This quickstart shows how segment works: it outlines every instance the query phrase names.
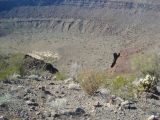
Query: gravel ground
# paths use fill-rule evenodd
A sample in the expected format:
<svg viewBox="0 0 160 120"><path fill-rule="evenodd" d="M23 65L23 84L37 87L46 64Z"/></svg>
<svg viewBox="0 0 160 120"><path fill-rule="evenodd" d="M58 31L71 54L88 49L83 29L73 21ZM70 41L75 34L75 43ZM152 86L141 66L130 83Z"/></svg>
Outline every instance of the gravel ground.
<svg viewBox="0 0 160 120"><path fill-rule="evenodd" d="M25 78L26 79L20 79L4 81L0 81L0 95L2 96L6 95L5 99L7 100L3 103L1 101L0 111L0 115L6 118L11 119L35 120L65 120L114 120L146 120L149 116L154 115L159 116L160 110L160 101L155 99L140 99L137 101L133 101L133 105L130 109L126 108L119 109L116 105L110 105L108 104L110 96L109 92L103 92L100 90L98 90L106 96L104 97L98 93L93 96L90 96L85 93L78 84L71 80L58 81L52 80L44 80L38 81L31 79L30 80ZM109 91L108 90L103 88L103 90Z"/></svg>

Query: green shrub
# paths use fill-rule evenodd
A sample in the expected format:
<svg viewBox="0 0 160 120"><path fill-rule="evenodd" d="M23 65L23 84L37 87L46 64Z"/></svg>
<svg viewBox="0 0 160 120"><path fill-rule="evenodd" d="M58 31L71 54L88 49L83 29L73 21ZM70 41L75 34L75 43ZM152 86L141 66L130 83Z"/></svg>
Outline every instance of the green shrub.
<svg viewBox="0 0 160 120"><path fill-rule="evenodd" d="M80 83L81 87L85 90L84 91L90 95L93 95L99 88L103 83L104 80L105 82L106 76L107 78L106 73L93 70L83 70L83 71L79 73L77 78L79 83Z"/></svg>
<svg viewBox="0 0 160 120"><path fill-rule="evenodd" d="M121 76L116 76L112 81L111 79L109 86L108 84L108 88L110 88L112 94L114 94L121 97L125 99L133 98L134 96L134 87L132 83L135 79L135 76L133 75L119 75Z"/></svg>
<svg viewBox="0 0 160 120"><path fill-rule="evenodd" d="M160 56L158 54L154 53L147 53L143 54L139 54L134 56L133 57L131 60L133 70L137 73L138 77L137 75L138 80L134 82L136 83L134 87L135 87L135 92L137 96L141 95L141 93L146 92L150 92L154 93L155 92L156 94L156 88L158 80L159 82L160 74ZM140 78L142 79L139 79Z"/></svg>
<svg viewBox="0 0 160 120"><path fill-rule="evenodd" d="M120 76L118 76L113 80L111 85L113 89L120 89L120 88L125 86L127 82L127 81L124 77Z"/></svg>
<svg viewBox="0 0 160 120"><path fill-rule="evenodd" d="M53 75L56 77L56 80L62 80L66 79L66 75L62 72L58 72Z"/></svg>
<svg viewBox="0 0 160 120"><path fill-rule="evenodd" d="M134 56L131 61L133 70L135 70L139 75L144 77L145 76L148 74L154 76L158 78L160 77L160 56L154 53L147 53L149 54L145 53L147 54L139 54Z"/></svg>
<svg viewBox="0 0 160 120"><path fill-rule="evenodd" d="M16 53L18 54L3 55L1 55L0 64L0 79L3 79L14 73L20 74L20 70L23 60L24 56L25 55L21 54Z"/></svg>

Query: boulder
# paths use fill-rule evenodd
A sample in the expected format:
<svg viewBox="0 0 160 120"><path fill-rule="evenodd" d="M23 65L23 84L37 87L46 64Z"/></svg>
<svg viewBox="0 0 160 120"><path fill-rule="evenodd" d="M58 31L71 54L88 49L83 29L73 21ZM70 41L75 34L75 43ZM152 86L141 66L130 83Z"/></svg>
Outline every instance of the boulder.
<svg viewBox="0 0 160 120"><path fill-rule="evenodd" d="M22 68L21 72L24 72L21 74L29 75L33 74L33 71L38 73L40 71L46 71L52 74L57 73L58 71L58 69L54 67L51 63L49 63L46 61L37 57L36 55L36 57L32 55L28 54L26 55L25 55L23 63L21 68Z"/></svg>

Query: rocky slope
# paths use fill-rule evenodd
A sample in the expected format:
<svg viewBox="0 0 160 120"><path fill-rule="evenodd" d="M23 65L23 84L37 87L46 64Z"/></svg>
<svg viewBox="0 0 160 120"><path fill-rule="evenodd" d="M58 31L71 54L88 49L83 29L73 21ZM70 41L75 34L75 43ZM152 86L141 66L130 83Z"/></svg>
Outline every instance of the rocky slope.
<svg viewBox="0 0 160 120"><path fill-rule="evenodd" d="M107 0L0 0L0 51L10 53L14 52L31 53L36 52L41 53L48 51L52 53L58 53L58 61L54 64L58 70L65 73L70 72L72 67L78 67L78 69L87 68L94 68L97 70L110 68L113 60L113 53L121 53L113 69L109 69L108 72L125 73L129 73L130 71L129 61L132 55L153 51L159 54L160 50L160 21L160 1L158 0ZM129 101L133 106L122 107L118 104L114 105L110 104L110 99L113 97L107 89L98 90L94 96L87 95L77 83L71 78L61 81L56 81L54 77L52 79L48 76L44 78L35 76L23 77L14 75L0 82L0 119L23 119L28 120L32 119L45 120L55 119L72 120L84 119L91 120L129 120L145 120L149 117L160 116L160 104L159 100L148 98L146 101L147 96L137 101ZM124 100L123 102L129 102Z"/></svg>
<svg viewBox="0 0 160 120"><path fill-rule="evenodd" d="M48 80L44 79L24 78L18 78L12 77L11 79L5 80L0 82L0 95L1 99L0 104L0 117L2 120L7 119L11 119L22 120L20 119L28 120L32 119L33 120L88 120L128 120L154 120L152 119L147 119L150 117L159 117L160 109L160 105L159 100L149 98L147 99L143 98L138 101L134 101L130 100L130 104L128 107L127 101L123 101L124 106L119 106L118 103L122 103L122 101L116 100L116 104L110 104L109 100L112 96L108 90L103 88L98 90L98 92L94 96L90 96L85 93L81 87L70 78L63 81L55 81L54 79Z"/></svg>

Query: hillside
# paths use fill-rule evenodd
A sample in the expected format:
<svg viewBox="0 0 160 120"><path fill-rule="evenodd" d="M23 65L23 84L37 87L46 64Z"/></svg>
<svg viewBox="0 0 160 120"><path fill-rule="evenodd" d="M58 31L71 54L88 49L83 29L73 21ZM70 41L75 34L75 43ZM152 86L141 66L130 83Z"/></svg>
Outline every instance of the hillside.
<svg viewBox="0 0 160 120"><path fill-rule="evenodd" d="M0 0L0 120L18 120L22 119L27 120L101 120L158 120L160 116L160 59L159 55L160 51L160 0Z"/></svg>
<svg viewBox="0 0 160 120"><path fill-rule="evenodd" d="M140 1L142 2L134 1L118 1L100 0L102 1L95 0L91 1L75 0L66 0L62 1L60 0L54 1L49 0L45 1L43 0L39 1L35 0L21 0L21 2L18 0L1 0L0 3L0 32L1 40L3 44L1 44L2 50L20 50L25 52L29 50L38 50L39 48L43 48L40 50L45 50L58 51L62 56L62 62L67 66L71 64L70 62L79 62L80 64L84 64L84 66L92 66L96 67L98 66L104 69L109 67L112 60L112 53L121 51L125 48L127 49L135 46L144 47L149 44L154 44L156 41L156 45L154 48L159 45L159 29L160 31L159 22L160 17L159 15L160 11L160 6L158 1Z"/></svg>

